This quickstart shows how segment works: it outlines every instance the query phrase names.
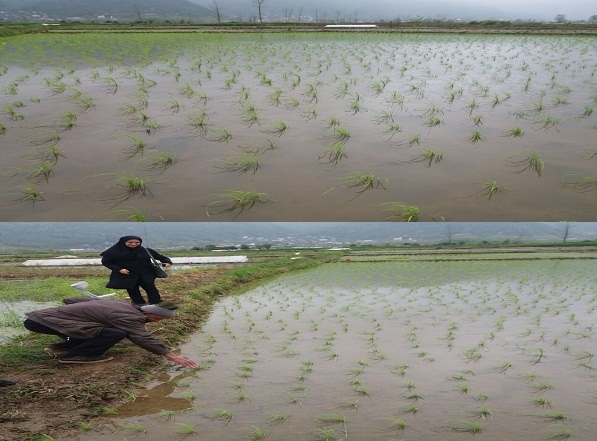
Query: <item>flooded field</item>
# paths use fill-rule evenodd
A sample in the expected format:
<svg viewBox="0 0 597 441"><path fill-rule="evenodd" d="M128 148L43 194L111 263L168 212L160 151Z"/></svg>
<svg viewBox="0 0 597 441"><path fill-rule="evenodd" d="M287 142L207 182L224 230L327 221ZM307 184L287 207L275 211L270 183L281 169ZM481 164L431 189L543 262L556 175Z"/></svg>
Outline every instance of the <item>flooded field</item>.
<svg viewBox="0 0 597 441"><path fill-rule="evenodd" d="M222 299L200 334L182 348L182 354L200 361L204 368L195 372L174 369L139 394L133 402L81 437L85 440L159 440L176 438L237 441L241 439L298 440L470 440L472 433L485 441L567 439L592 441L596 432L597 380L594 362L597 309L593 260L541 261L357 263L330 264L308 272L283 277L245 294Z"/></svg>
<svg viewBox="0 0 597 441"><path fill-rule="evenodd" d="M156 221L410 221L414 220L483 221L593 221L597 213L595 199L597 187L594 107L597 101L597 39L591 37L471 35L327 34L48 34L3 38L0 56L0 134L3 162L0 178L0 221L100 221L145 220Z"/></svg>

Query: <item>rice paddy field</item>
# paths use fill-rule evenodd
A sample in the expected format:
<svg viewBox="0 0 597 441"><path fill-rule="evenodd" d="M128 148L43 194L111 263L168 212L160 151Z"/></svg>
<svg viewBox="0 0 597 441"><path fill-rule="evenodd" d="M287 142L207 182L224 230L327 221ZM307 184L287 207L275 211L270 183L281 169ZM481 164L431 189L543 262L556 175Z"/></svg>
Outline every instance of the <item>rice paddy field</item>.
<svg viewBox="0 0 597 441"><path fill-rule="evenodd" d="M201 332L182 348L182 354L202 362L202 371L171 370L135 396L132 403L114 411L103 427L88 427L83 440L161 439L242 440L438 440L454 441L475 438L490 441L517 440L593 440L596 432L597 380L594 362L597 313L594 260L508 260L468 262L370 262L329 264L308 272L286 275L239 296L222 298Z"/></svg>
<svg viewBox="0 0 597 441"><path fill-rule="evenodd" d="M594 107L597 102L597 38L587 36L319 33L255 34L148 33L144 34L59 34L50 33L2 38L0 56L0 137L3 161L0 176L0 221L121 221L125 220L174 221L432 221L593 221L597 213L595 202L597 187Z"/></svg>

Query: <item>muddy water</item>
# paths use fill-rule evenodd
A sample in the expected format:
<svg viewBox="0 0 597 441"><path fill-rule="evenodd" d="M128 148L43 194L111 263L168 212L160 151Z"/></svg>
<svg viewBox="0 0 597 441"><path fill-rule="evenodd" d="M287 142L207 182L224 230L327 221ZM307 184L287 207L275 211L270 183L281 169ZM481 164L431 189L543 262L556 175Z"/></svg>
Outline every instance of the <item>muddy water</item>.
<svg viewBox="0 0 597 441"><path fill-rule="evenodd" d="M392 216L385 204L399 202L420 207L421 220L480 221L595 220L595 191L582 192L560 186L562 179L575 180L594 175L593 145L595 117L590 111L597 95L595 38L576 37L341 35L292 35L280 36L197 35L93 36L43 35L7 40L0 61L8 70L1 76L3 113L0 120L7 130L2 136L3 170L0 179L1 221L122 221L139 212L149 220L195 221L279 221L380 221ZM231 206L224 195L232 191L257 191L264 201L240 213L239 209L217 215ZM333 128L327 128L334 117L349 135L343 145L346 154L334 166L327 150L337 139ZM46 140L57 131L60 137L53 147L60 153L47 178L35 176L52 144ZM240 159L244 150L260 160L256 172L229 171L230 163ZM383 187L365 189L347 178L356 171L376 175ZM145 179L148 190L127 196L121 176ZM176 164L163 170L147 168L160 151L175 155ZM512 166L534 152L545 164L541 176L523 165ZM123 112L123 105L137 105L137 120L143 115L160 126L154 131ZM428 163L421 158L430 149L443 155L441 161ZM202 111L206 116L204 132L189 125ZM95 101L87 112L77 99L79 92ZM494 181L501 189L489 199L483 186ZM65 112L76 113L75 127L65 130ZM132 155L133 140L129 136L140 137L146 146ZM288 127L284 133L269 133L280 120ZM505 136L515 126L525 131L522 137ZM469 139L475 129L482 133L482 140L473 144ZM247 121L247 110L257 112L257 122ZM63 93L50 88L58 82L68 86ZM217 142L225 129L232 135L228 141ZM409 147L408 140L417 134L421 140ZM441 121L429 128L430 115ZM110 87L108 78L114 78L119 88ZM9 108L24 119L7 114ZM391 121L401 131L391 132ZM481 116L477 126L472 117Z"/></svg>
<svg viewBox="0 0 597 441"><path fill-rule="evenodd" d="M267 439L288 440L348 439L359 440L459 440L466 436L467 423L481 423L483 439L494 441L509 439L541 440L568 433L578 441L594 440L596 395L594 363L597 300L593 288L595 281L593 263L582 261L543 262L346 263L329 265L303 274L286 276L238 297L223 299L200 333L181 349L183 354L200 361L205 368L195 373L174 368L103 425L82 437L86 440L169 439L186 430L195 432L191 439L226 440L253 439L254 427L264 430ZM230 421L216 418L222 408L233 413ZM551 408L533 403L543 397ZM344 424L330 421L331 415L346 420ZM405 422L404 430L395 426L397 419ZM482 407L492 412L481 418ZM275 416L283 415L283 422L274 421Z"/></svg>

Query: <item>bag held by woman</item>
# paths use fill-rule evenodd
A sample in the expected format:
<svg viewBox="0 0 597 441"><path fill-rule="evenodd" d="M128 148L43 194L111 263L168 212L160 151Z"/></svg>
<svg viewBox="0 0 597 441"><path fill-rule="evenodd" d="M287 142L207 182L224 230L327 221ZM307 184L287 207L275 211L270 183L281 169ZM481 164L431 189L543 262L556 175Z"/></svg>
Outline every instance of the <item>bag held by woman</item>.
<svg viewBox="0 0 597 441"><path fill-rule="evenodd" d="M164 278L168 277L168 276L167 272L163 269L162 264L157 261L151 254L147 249L146 250L149 255L152 262L151 266L156 276L156 278Z"/></svg>

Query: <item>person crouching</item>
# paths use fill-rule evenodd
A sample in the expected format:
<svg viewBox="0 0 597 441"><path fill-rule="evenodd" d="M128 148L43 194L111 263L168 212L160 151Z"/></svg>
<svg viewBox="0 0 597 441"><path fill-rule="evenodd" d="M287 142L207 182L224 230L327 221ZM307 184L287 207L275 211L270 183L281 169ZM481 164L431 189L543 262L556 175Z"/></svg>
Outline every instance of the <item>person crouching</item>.
<svg viewBox="0 0 597 441"><path fill-rule="evenodd" d="M26 313L27 318L24 323L25 328L33 332L60 336L65 341L50 345L43 350L59 355L58 361L62 363L96 363L108 361L113 358L103 355L106 351L125 338L150 352L164 356L184 367L199 368L198 364L191 360L173 354L165 344L151 335L146 328L146 323L154 322L173 317L176 305L166 302L155 305L140 306L117 300L82 298L64 298L64 306L43 309Z"/></svg>

